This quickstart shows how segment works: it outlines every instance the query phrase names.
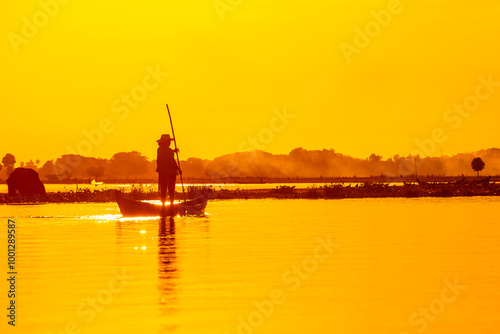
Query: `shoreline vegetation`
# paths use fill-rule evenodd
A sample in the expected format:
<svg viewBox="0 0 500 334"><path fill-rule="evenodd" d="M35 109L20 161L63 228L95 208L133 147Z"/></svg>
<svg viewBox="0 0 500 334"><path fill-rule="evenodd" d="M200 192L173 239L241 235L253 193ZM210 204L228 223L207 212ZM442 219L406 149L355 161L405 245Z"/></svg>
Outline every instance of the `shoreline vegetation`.
<svg viewBox="0 0 500 334"><path fill-rule="evenodd" d="M478 169L484 175L500 175L500 148L490 148L473 152L435 157L425 157L417 155L383 157L374 153L365 158L354 157L337 152L333 149L310 150L299 147L294 149L287 154L273 154L259 150L244 151L222 155L210 160L191 157L180 161L183 177L197 183L213 183L217 180L226 180L232 182L252 183L259 182L298 182L303 178L315 178L322 183L340 182L330 179L357 177L378 177L383 178L420 176L467 175L476 175L476 171L470 163L479 157L485 164ZM110 159L90 157L73 154L66 154L43 163L39 160L26 162L16 162L15 156L9 153L3 157L0 172L0 182L4 182L16 167L30 168L38 173L41 181L45 183L73 183L77 179L80 183L94 179L104 183L119 182L136 183L157 180L156 160L152 160L137 151L116 153Z"/></svg>
<svg viewBox="0 0 500 334"><path fill-rule="evenodd" d="M264 189L221 189L205 183L186 187L186 199L192 199L203 194L209 196L210 200L245 199L336 199L359 198L402 198L435 197L493 196L500 196L500 177L475 178L469 177L434 177L409 180L405 178L393 178L389 180L380 178L337 178L335 182L328 182L312 179L290 180L289 183L318 183L310 187L297 189L295 185L287 185L286 182L274 182L265 180L273 183L286 183L277 186ZM54 192L48 192L44 195L28 196L0 194L0 203L7 204L33 204L56 203L101 202L115 202L115 189L96 189L92 190L86 189ZM158 200L158 193L151 185L133 184L130 191L125 193L125 197L136 200ZM176 192L176 199L180 200L184 195L180 192ZM234 181L226 183L238 184ZM224 184L214 182L210 184ZM248 183L260 183L258 182L244 182ZM124 192L124 188L119 190Z"/></svg>
<svg viewBox="0 0 500 334"><path fill-rule="evenodd" d="M183 177L184 184L191 184L199 186L205 185L248 184L287 184L310 183L325 184L340 183L344 184L349 183L392 183L415 182L418 180L428 182L450 182L464 180L468 182L474 180L486 178L488 176L480 176L480 177L469 175L450 176L440 175L420 175L416 178L414 174L405 176L388 176L384 175L376 176L360 176L338 177L241 177L199 178ZM157 184L158 178L133 178L113 179L101 178L97 179L90 177L86 178L72 178L68 180L42 180L44 185L55 184L78 186L90 186L93 182L97 180L101 183L110 185L129 184L137 186L148 184ZM500 182L500 175L490 176L491 182ZM5 180L1 180L0 184L7 184ZM179 177L176 184L180 184Z"/></svg>

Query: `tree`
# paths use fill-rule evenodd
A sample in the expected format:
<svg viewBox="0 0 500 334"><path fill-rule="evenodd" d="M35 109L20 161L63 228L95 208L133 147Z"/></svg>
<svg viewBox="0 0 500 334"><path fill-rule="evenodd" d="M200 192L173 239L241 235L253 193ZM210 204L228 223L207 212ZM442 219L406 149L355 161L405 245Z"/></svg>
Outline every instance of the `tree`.
<svg viewBox="0 0 500 334"><path fill-rule="evenodd" d="M54 160L47 160L40 169L39 171L40 177L50 179L56 179L55 171L55 167L53 161Z"/></svg>
<svg viewBox="0 0 500 334"><path fill-rule="evenodd" d="M382 160L382 156L377 155L373 153L373 154L370 155L368 159L371 162L380 162Z"/></svg>
<svg viewBox="0 0 500 334"><path fill-rule="evenodd" d="M3 165L7 167L10 166L14 166L14 165L16 162L15 158L12 154L8 153L3 157L2 161Z"/></svg>
<svg viewBox="0 0 500 334"><path fill-rule="evenodd" d="M28 161L30 162L25 163L25 168L30 168L36 170L38 169L39 159L38 161L37 159L38 163L33 162L33 160Z"/></svg>
<svg viewBox="0 0 500 334"><path fill-rule="evenodd" d="M2 161L3 165L7 168L7 175L10 175L12 172L14 168L14 166L16 162L15 158L12 154L8 153L3 157Z"/></svg>
<svg viewBox="0 0 500 334"><path fill-rule="evenodd" d="M95 179L99 178L100 177L104 174L105 167L103 166L92 166L87 168L87 174Z"/></svg>
<svg viewBox="0 0 500 334"><path fill-rule="evenodd" d="M148 162L147 158L140 153L136 151L130 152L121 152L117 153L110 159L109 164L108 172L115 177L126 177L126 178L142 176L147 176L148 170Z"/></svg>
<svg viewBox="0 0 500 334"><path fill-rule="evenodd" d="M472 160L471 165L472 169L477 172L478 177L479 175L479 171L483 170L485 166L485 164L481 158L477 157Z"/></svg>

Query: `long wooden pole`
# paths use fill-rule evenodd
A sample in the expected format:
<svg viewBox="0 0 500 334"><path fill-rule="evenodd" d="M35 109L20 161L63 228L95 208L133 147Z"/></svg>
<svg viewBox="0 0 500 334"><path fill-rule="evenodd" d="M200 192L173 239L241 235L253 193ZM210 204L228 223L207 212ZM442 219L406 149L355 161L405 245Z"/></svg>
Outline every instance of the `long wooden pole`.
<svg viewBox="0 0 500 334"><path fill-rule="evenodd" d="M171 126L172 134L174 141L174 145L177 159L177 163L179 168L179 172L182 188L184 202L186 202L186 199L184 187L183 183L182 172L180 168L180 162L179 157L174 130L172 119L168 104L166 104L167 109L169 116Z"/></svg>

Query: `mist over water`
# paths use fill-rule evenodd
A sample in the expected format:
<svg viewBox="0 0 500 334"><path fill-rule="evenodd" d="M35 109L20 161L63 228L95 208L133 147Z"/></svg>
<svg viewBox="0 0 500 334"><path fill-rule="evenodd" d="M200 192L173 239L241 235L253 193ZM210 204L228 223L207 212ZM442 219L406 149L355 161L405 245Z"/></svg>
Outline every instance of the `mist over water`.
<svg viewBox="0 0 500 334"><path fill-rule="evenodd" d="M418 175L450 176L477 175L471 167L471 161L478 156L487 164L480 175L500 175L500 149L495 148L469 153L438 157L402 156L396 155L389 158L384 158L374 153L365 159L356 158L331 150L309 150L298 148L287 154L273 154L262 151L247 151L224 155L211 160L198 159L194 157L181 161L184 179L201 179L216 182L222 182L227 178L296 178L389 176L387 177L414 175L416 166ZM156 160L150 161L138 151L117 153L110 160L69 154L38 166L33 163L24 166L38 170L42 181L60 181L73 182L77 180L134 180L157 180ZM0 179L7 179L7 169L0 171Z"/></svg>
<svg viewBox="0 0 500 334"><path fill-rule="evenodd" d="M471 153L439 157L429 157L425 158L412 156L404 157L397 155L391 158L385 159L373 153L368 159L359 159L330 150L306 150L298 147L286 155L275 155L260 151L243 152L223 156L215 159L206 166L206 174L215 177L250 177L254 176L287 178L299 177L349 177L356 176L360 177L379 176L401 176L415 174L415 157L419 175L476 175L471 167L472 158L481 157L486 163L486 167L481 173L485 175L500 175L500 149L492 149Z"/></svg>

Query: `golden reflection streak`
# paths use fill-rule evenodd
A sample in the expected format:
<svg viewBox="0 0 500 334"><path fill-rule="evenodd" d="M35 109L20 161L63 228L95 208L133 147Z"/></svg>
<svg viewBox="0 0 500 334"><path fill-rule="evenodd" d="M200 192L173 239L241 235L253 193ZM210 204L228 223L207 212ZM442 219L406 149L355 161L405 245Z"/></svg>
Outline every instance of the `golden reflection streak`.
<svg viewBox="0 0 500 334"><path fill-rule="evenodd" d="M174 306L176 286L175 280L178 276L176 249L176 241L175 222L173 218L168 218L168 226L167 223L167 219L163 217L159 219L158 248L158 288L160 297L159 304L161 315L166 316L170 315L178 309Z"/></svg>

